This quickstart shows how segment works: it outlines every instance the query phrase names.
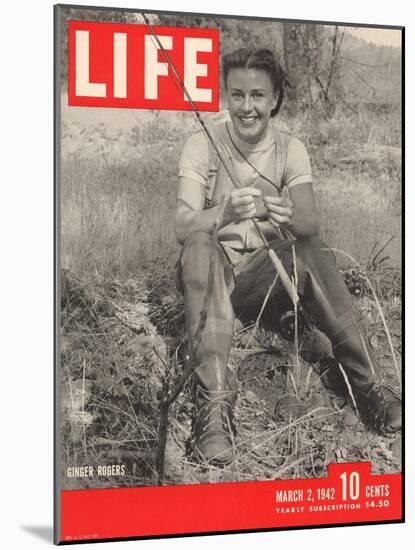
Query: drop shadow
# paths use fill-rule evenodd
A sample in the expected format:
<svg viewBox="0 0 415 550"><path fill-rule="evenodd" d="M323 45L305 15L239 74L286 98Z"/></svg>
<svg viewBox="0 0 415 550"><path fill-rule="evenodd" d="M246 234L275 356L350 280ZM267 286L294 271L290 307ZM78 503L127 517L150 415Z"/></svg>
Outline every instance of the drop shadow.
<svg viewBox="0 0 415 550"><path fill-rule="evenodd" d="M21 525L21 529L31 534L40 539L49 543L53 543L53 526L47 526L25 525Z"/></svg>

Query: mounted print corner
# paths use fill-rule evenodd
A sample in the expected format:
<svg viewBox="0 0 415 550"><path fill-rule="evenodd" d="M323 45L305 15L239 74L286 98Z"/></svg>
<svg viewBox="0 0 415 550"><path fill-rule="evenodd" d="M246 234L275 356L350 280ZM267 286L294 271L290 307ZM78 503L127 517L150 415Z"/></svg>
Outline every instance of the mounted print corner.
<svg viewBox="0 0 415 550"><path fill-rule="evenodd" d="M204 14L60 5L54 6L55 26L55 455L54 543L58 544L343 525L403 522L403 367L402 314L403 66L403 27L313 22Z"/></svg>

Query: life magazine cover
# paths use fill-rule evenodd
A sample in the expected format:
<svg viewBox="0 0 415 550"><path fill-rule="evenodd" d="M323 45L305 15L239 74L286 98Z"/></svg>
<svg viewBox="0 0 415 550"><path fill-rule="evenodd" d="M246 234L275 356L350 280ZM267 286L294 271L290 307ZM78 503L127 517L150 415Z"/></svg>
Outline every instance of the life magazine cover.
<svg viewBox="0 0 415 550"><path fill-rule="evenodd" d="M55 5L55 205L56 257L55 476L55 544L105 540L403 521L402 247L403 28L260 18L146 11Z"/></svg>

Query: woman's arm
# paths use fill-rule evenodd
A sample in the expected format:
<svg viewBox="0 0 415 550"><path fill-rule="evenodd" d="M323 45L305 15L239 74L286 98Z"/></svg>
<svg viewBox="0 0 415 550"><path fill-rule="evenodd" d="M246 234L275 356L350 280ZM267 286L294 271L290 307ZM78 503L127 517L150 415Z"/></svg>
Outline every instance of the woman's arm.
<svg viewBox="0 0 415 550"><path fill-rule="evenodd" d="M257 189L248 187L232 191L228 198L223 203L203 211L205 198L205 188L203 184L186 177L180 177L177 197L176 218L176 236L180 244L183 244L187 236L196 232L203 232L212 233L216 220L219 229L230 223L240 221L254 217L256 211L254 199L255 196L260 196L261 192Z"/></svg>
<svg viewBox="0 0 415 550"><path fill-rule="evenodd" d="M318 236L320 231L319 222L319 217L317 211L314 193L313 191L312 182L298 184L289 188L290 199L292 204L293 212L290 222L287 225L290 231L297 237Z"/></svg>
<svg viewBox="0 0 415 550"><path fill-rule="evenodd" d="M317 236L319 233L319 221L312 184L311 182L306 182L295 185L289 188L290 199L269 196L264 197L265 205L269 216L269 220L274 227L287 227L297 238L311 236Z"/></svg>
<svg viewBox="0 0 415 550"><path fill-rule="evenodd" d="M213 231L215 220L218 219L218 224L222 222L224 205L219 205L207 210L203 210L205 198L205 187L200 183L185 177L180 177L177 197L176 216L176 236L180 244L183 244L188 235L200 231L210 233Z"/></svg>

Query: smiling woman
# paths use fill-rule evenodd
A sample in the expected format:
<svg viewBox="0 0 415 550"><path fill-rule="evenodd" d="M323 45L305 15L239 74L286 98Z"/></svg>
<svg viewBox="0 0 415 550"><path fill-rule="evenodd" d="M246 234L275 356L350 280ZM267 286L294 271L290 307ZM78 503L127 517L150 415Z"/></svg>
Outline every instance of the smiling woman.
<svg viewBox="0 0 415 550"><path fill-rule="evenodd" d="M276 63L270 51L264 49L255 51L254 55L249 56L249 50L239 50L224 58L223 67L224 82L227 95L229 113L234 126L235 131L241 139L249 143L258 143L265 135L269 119L277 114L282 100L284 75L280 65Z"/></svg>
<svg viewBox="0 0 415 550"><path fill-rule="evenodd" d="M311 167L307 151L299 140L279 131L270 120L279 112L284 92L284 72L268 49L241 49L224 57L222 66L228 109L212 122L212 134L233 175L232 179L219 163L204 133L195 133L186 143L180 160L176 218L177 238L183 245L178 267L177 282L184 295L186 320L195 375L195 411L189 448L196 460L221 465L231 462L235 457L233 411L236 395L232 374L228 368L235 316L249 320L255 319L269 291L273 293L267 306L277 328L279 313L288 300L281 282L277 277L264 243L265 238L290 275L297 278L297 290L304 308L332 343L337 375L344 385L345 376L362 418L380 431L391 432L401 430L401 401L387 388L379 385L375 359L356 317L349 293L336 267L333 254L318 237L319 225L312 184ZM288 197L282 196L284 188Z"/></svg>
<svg viewBox="0 0 415 550"><path fill-rule="evenodd" d="M254 69L234 69L230 71L226 80L229 114L236 134L240 139L248 143L257 143L262 140L265 136L271 113L276 106L277 101L276 92L273 87L270 79L265 71Z"/></svg>

